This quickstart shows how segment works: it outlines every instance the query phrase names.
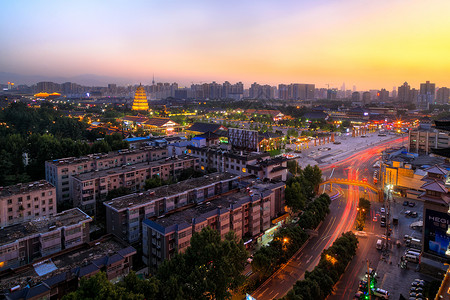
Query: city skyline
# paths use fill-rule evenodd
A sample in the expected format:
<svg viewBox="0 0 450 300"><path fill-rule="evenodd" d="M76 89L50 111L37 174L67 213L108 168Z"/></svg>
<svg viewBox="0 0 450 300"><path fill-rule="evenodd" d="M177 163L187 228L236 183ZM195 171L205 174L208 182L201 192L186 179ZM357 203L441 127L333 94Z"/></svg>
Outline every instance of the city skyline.
<svg viewBox="0 0 450 300"><path fill-rule="evenodd" d="M272 85L283 83L314 83L318 87L340 87L343 81L349 87L355 85L361 90L379 88L390 90L406 81L414 87L427 80L445 87L450 60L447 56L448 44L444 39L450 32L450 22L445 15L450 3L436 0L429 2L410 1L406 7L403 1L324 1L306 2L261 2L257 4L237 2L211 3L203 1L188 3L176 1L169 3L150 3L135 1L132 6L118 1L109 6L104 2L53 3L44 1L34 3L16 2L5 3L0 23L9 31L0 38L4 47L0 65L3 72L50 77L75 77L81 74L93 74L149 84L154 73L161 82L176 82L189 87L192 82L242 82L247 86L254 82Z"/></svg>

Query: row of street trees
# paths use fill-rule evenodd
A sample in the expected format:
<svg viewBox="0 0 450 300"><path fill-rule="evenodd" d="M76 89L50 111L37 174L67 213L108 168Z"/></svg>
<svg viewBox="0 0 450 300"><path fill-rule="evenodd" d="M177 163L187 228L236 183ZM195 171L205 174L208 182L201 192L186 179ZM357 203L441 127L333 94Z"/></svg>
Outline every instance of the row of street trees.
<svg viewBox="0 0 450 300"><path fill-rule="evenodd" d="M358 241L355 235L351 232L346 232L334 242L332 246L322 252L319 264L310 272L306 271L304 280L297 281L293 288L283 299L288 300L326 299L331 293L335 284L337 283L355 254L358 246Z"/></svg>
<svg viewBox="0 0 450 300"><path fill-rule="evenodd" d="M133 273L129 274L123 281L115 285L109 282L103 272L88 279L82 279L79 288L75 291L65 296L63 300L94 299L204 299L229 299L231 296L230 292L240 286L245 278L242 274L248 254L242 241L238 242L235 234L231 232L222 240L217 230L206 227L199 233L194 233L191 239L191 244L184 253L175 255L171 260L166 260L159 267L155 276L145 280L141 280Z"/></svg>
<svg viewBox="0 0 450 300"><path fill-rule="evenodd" d="M268 246L261 247L260 250L255 253L252 263L252 269L260 275L260 278L265 278L271 275L281 264L286 262L304 244L308 237L304 229L315 229L329 212L330 197L326 194L322 194L309 204L302 215L300 216L297 224L288 225L280 230L275 234L273 239Z"/></svg>

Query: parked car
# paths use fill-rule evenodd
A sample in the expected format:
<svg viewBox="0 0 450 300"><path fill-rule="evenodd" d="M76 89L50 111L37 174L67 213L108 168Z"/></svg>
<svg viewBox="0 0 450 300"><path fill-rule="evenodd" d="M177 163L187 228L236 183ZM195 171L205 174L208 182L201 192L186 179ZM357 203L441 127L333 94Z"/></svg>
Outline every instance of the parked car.
<svg viewBox="0 0 450 300"><path fill-rule="evenodd" d="M403 206L408 206L409 205L409 201L404 201L403 204Z"/></svg>
<svg viewBox="0 0 450 300"><path fill-rule="evenodd" d="M414 207L415 206L415 202L410 202L409 205L409 207Z"/></svg>
<svg viewBox="0 0 450 300"><path fill-rule="evenodd" d="M356 292L353 299L363 299L364 293L361 291L357 291L359 292Z"/></svg>
<svg viewBox="0 0 450 300"><path fill-rule="evenodd" d="M373 290L373 295L374 295L380 298L385 299L389 299L389 292L385 290L378 288L377 288Z"/></svg>
<svg viewBox="0 0 450 300"><path fill-rule="evenodd" d="M405 215L408 216L410 216L412 212L410 210L406 210L408 211L405 211Z"/></svg>
<svg viewBox="0 0 450 300"><path fill-rule="evenodd" d="M411 214L411 218L412 217L416 218L418 215L418 213L416 212L412 212Z"/></svg>
<svg viewBox="0 0 450 300"><path fill-rule="evenodd" d="M383 207L381 207L380 210L381 213L385 213L385 208Z"/></svg>

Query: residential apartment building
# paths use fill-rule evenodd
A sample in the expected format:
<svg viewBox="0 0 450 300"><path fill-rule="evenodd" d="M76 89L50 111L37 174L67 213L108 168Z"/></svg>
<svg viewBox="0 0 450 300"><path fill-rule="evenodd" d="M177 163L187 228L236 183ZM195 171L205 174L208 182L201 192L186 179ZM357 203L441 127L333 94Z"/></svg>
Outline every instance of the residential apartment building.
<svg viewBox="0 0 450 300"><path fill-rule="evenodd" d="M418 128L409 131L409 136L408 151L420 154L424 154L428 155L431 151L431 149L441 149L450 147L450 139L449 132L439 130L432 128L422 128Z"/></svg>
<svg viewBox="0 0 450 300"><path fill-rule="evenodd" d="M70 185L70 177L72 176L97 170L103 170L126 165L130 165L143 162L158 160L167 157L167 148L148 147L136 150L121 150L104 154L92 154L77 158L71 157L49 161L45 161L45 179L56 187L56 195L58 203L63 202L71 202L72 188Z"/></svg>
<svg viewBox="0 0 450 300"><path fill-rule="evenodd" d="M17 267L29 263L38 258L52 254L84 243L89 241L89 223L93 219L77 208L73 208L54 215L47 218L41 218L6 227L0 230L0 263L1 261L0 270Z"/></svg>
<svg viewBox="0 0 450 300"><path fill-rule="evenodd" d="M132 243L139 241L141 234L141 222L147 218L159 217L175 209L183 207L192 204L200 203L209 199L230 191L238 186L238 176L228 173L213 173L202 177L189 179L172 185L159 187L142 193L138 193L117 198L103 203L106 207L106 227L108 232L127 242Z"/></svg>
<svg viewBox="0 0 450 300"><path fill-rule="evenodd" d="M240 240L244 235L255 237L269 228L275 211L273 201L276 191L283 191L283 197L279 201L284 203L284 183L277 184L261 184L250 186L246 190L223 196L190 208L162 217L152 220L146 218L143 222L142 244L143 248L143 260L153 271L166 259L172 258L176 253L185 251L190 244L190 240L194 232L200 232L204 227L208 226L218 231L223 240L228 232L232 230Z"/></svg>
<svg viewBox="0 0 450 300"><path fill-rule="evenodd" d="M178 178L183 170L188 169L198 169L198 159L192 156L184 155L183 156L168 158L156 161L143 162L131 165L124 165L120 167L112 168L99 171L90 172L72 176L70 180L70 185L72 188L72 197L74 206L80 207L82 210L91 215L96 215L96 206L99 201L106 199L106 195L112 190L121 187L129 188L132 192L143 191L146 180L151 178L158 177L166 181L172 178Z"/></svg>
<svg viewBox="0 0 450 300"><path fill-rule="evenodd" d="M287 159L283 158L270 158L270 153L262 153L227 150L219 146L199 147L190 145L186 147L189 154L199 158L199 165L202 170L209 170L214 169L220 172L227 172L241 176L254 175L262 179L279 180L286 180L287 172Z"/></svg>
<svg viewBox="0 0 450 300"><path fill-rule="evenodd" d="M132 270L133 262L133 256L136 255L136 251L133 247L125 245L110 236L76 247L74 247L67 251L56 253L33 263L18 269L13 272L4 273L0 281L0 289L3 291L13 291L5 294L5 299L11 300L28 299L60 299L65 295L76 290L79 286L80 280L89 278L100 272L104 272L107 278L112 282L117 282L127 275ZM36 272L34 268L43 269L52 265L57 268L48 273L42 272Z"/></svg>
<svg viewBox="0 0 450 300"><path fill-rule="evenodd" d="M57 212L56 201L56 188L45 180L35 182L24 183L0 188L0 227L4 227L32 220L38 218L46 218L51 216Z"/></svg>

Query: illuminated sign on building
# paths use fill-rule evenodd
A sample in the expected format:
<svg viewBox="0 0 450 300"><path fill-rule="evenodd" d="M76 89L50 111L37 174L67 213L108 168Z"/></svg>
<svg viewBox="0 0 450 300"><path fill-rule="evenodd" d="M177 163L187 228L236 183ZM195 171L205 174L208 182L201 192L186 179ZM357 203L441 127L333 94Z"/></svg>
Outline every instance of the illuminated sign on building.
<svg viewBox="0 0 450 300"><path fill-rule="evenodd" d="M424 222L424 252L431 254L436 255L447 258L446 253L448 247L450 242L450 237L446 235L447 229L450 222L450 217L447 213L426 209L425 213Z"/></svg>

